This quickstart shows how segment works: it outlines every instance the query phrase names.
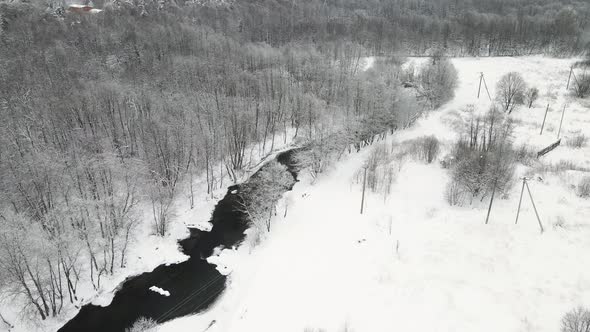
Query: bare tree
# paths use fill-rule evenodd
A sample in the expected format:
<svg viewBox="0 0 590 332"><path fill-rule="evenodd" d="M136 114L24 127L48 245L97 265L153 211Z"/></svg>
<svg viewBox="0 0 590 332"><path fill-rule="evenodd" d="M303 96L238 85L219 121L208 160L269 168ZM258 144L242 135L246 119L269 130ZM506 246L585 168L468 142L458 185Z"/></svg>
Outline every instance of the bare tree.
<svg viewBox="0 0 590 332"><path fill-rule="evenodd" d="M429 164L433 162L437 157L439 153L440 149L440 145L438 139L434 136L428 136L416 139L412 144L412 150L417 157L421 160Z"/></svg>
<svg viewBox="0 0 590 332"><path fill-rule="evenodd" d="M240 198L239 205L239 211L245 213L252 224L261 232L270 232L272 216L276 213L276 205L283 193L293 184L294 179L285 166L274 160L272 160L263 166L247 183L240 186L239 193Z"/></svg>
<svg viewBox="0 0 590 332"><path fill-rule="evenodd" d="M565 314L566 315L562 318L561 325L561 332L586 332L590 331L590 311L581 307L579 307Z"/></svg>
<svg viewBox="0 0 590 332"><path fill-rule="evenodd" d="M520 74L516 72L509 72L502 77L497 84L496 89L496 98L505 112L511 113L515 109L517 105L523 104L525 99L526 83Z"/></svg>

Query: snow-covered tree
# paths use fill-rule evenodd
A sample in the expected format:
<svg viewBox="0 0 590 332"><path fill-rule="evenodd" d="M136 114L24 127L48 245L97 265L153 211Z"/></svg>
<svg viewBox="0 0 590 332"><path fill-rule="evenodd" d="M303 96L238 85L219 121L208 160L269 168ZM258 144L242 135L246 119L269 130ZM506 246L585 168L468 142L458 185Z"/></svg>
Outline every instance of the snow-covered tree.
<svg viewBox="0 0 590 332"><path fill-rule="evenodd" d="M287 167L274 160L272 160L265 165L246 183L240 186L239 193L239 210L246 215L251 223L261 232L270 232L272 216L275 214L277 201L281 198L282 194L293 185L294 180L292 175L288 171Z"/></svg>
<svg viewBox="0 0 590 332"><path fill-rule="evenodd" d="M525 100L525 94L527 89L525 81L518 72L509 72L503 76L498 82L496 86L496 99L502 107L504 111L510 113L519 105L523 104Z"/></svg>

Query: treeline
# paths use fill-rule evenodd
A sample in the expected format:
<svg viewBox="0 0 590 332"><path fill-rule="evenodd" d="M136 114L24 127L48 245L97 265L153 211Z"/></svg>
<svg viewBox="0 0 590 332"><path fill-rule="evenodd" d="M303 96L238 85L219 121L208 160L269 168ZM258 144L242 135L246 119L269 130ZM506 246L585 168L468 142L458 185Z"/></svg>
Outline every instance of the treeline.
<svg viewBox="0 0 590 332"><path fill-rule="evenodd" d="M590 5L587 1L571 0L554 1L550 0L504 1L472 0L335 0L328 1L318 0L295 1L276 0L261 0L257 1L234 1L229 5L208 6L205 10L198 9L199 20L227 34L236 35L251 41L261 41L277 46L297 40L318 42L336 53L344 51L342 43L345 40L360 44L372 54L389 54L393 52L416 56L442 54L454 56L485 56L543 54L566 56L579 53L590 43ZM178 4L179 8L186 11L186 4Z"/></svg>
<svg viewBox="0 0 590 332"><path fill-rule="evenodd" d="M25 304L22 313L44 319L58 315L65 306L78 302L80 283L88 283L98 290L104 277L125 266L127 251L140 221L151 220L155 234L166 235L177 202L183 200L193 208L197 190L213 191L236 180L251 161L265 155L281 140L323 141L338 131L349 143L366 140L378 132L406 125L425 107L411 93L400 88L400 62L393 57L378 62L374 71L362 72L364 46L351 42L343 43L343 52L335 54L311 42L286 43L275 47L263 42L246 41L201 22L193 12L114 3L99 15L62 14L24 3L1 3L0 72L0 289L3 294L16 297ZM197 177L204 177L207 189L192 187Z"/></svg>

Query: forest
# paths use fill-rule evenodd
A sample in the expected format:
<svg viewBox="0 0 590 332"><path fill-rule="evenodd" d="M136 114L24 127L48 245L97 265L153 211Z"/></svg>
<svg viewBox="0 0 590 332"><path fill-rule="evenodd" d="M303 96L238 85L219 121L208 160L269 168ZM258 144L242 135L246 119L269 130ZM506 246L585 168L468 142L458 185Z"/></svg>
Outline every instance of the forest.
<svg viewBox="0 0 590 332"><path fill-rule="evenodd" d="M278 141L295 141L316 146L312 158L321 173L321 160L327 154L362 141L369 143L376 134L407 126L422 112L448 101L455 82L446 56L497 56L544 54L563 57L583 54L590 40L590 4L586 1L417 0L191 1L95 1L94 5L104 10L96 14L69 13L62 2L0 1L0 291L4 297L22 300L22 314L35 320L58 316L65 307L77 302L78 283L89 282L98 291L102 278L126 266L126 254L138 224L148 218L156 235L165 236L173 219L175 203L187 197L192 208L196 190L211 192L235 182L252 161L270 152ZM434 56L426 67L410 72L400 69L405 56ZM373 71L362 71L364 56L381 56ZM403 89L401 83L409 80L420 82L420 89ZM196 177L206 177L207 188L193 188Z"/></svg>

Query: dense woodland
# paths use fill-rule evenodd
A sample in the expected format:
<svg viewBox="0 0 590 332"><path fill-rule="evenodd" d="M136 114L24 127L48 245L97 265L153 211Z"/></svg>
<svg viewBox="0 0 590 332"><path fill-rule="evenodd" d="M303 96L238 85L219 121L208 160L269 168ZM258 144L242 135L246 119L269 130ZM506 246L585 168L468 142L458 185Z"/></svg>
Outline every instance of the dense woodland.
<svg viewBox="0 0 590 332"><path fill-rule="evenodd" d="M186 199L192 208L196 191L212 191L236 180L251 161L270 152L278 141L296 140L315 147L310 157L316 172L321 172L324 155L361 142L370 143L376 134L408 125L424 110L436 107L451 98L456 74L443 55L514 55L540 53L564 56L582 53L590 38L590 4L585 1L490 1L486 0L394 1L367 0L333 1L283 1L186 2L178 1L94 2L103 12L84 15L65 12L64 3L0 2L0 289L5 300L15 298L25 304L22 313L39 320L58 315L64 307L77 302L77 284L87 282L99 290L101 279L126 265L126 254L137 225L148 219L157 235L166 236L176 202ZM400 66L402 55L436 55L425 68L402 72ZM362 56L384 55L373 70L362 72ZM206 189L192 186L196 177L206 178ZM416 89L402 89L400 82L416 81Z"/></svg>

